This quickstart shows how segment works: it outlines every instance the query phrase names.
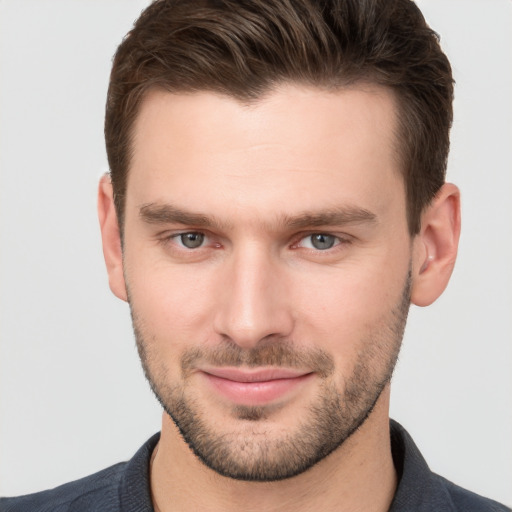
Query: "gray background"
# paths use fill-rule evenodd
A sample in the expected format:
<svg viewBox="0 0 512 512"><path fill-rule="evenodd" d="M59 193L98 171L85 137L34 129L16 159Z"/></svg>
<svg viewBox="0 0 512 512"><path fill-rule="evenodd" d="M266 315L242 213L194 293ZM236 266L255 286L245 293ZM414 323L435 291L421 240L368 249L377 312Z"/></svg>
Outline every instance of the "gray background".
<svg viewBox="0 0 512 512"><path fill-rule="evenodd" d="M139 369L127 307L110 294L103 264L95 208L97 179L107 169L102 136L103 112L111 55L146 2L141 0L0 0L0 145L0 237L1 251L0 276L0 494L7 495L36 491L74 479L130 457L144 440L159 429L160 411ZM433 470L464 486L512 505L512 235L511 231L512 209L512 3L508 0L424 0L419 2L429 23L442 35L442 44L452 62L457 85L449 180L461 186L463 197L463 233L457 266L450 286L441 299L428 309L413 308L394 385L391 415L404 424L416 440Z"/></svg>

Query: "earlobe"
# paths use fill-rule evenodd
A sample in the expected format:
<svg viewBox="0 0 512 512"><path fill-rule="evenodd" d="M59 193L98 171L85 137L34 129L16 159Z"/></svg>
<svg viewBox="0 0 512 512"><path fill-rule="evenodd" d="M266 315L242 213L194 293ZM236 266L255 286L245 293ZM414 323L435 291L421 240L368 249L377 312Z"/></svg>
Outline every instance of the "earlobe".
<svg viewBox="0 0 512 512"><path fill-rule="evenodd" d="M419 306L427 306L434 302L442 293L447 285L454 267L457 253L460 230L460 191L454 184L444 184L432 202L423 213L420 232L414 239L413 264L413 280L411 294L411 302Z"/></svg>
<svg viewBox="0 0 512 512"><path fill-rule="evenodd" d="M102 239L104 257L109 278L109 284L112 292L119 298L127 302L127 296L123 270L123 262L120 229L113 198L113 190L111 181L109 175L105 174L100 180L98 191L98 214Z"/></svg>

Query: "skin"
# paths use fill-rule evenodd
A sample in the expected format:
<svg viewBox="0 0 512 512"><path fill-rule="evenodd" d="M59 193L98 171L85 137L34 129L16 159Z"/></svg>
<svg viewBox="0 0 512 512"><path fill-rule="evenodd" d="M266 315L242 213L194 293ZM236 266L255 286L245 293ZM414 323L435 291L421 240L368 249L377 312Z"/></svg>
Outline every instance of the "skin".
<svg viewBox="0 0 512 512"><path fill-rule="evenodd" d="M446 183L423 214L421 232L412 239L407 228L404 184L397 164L394 130L396 125L395 98L384 88L368 86L329 92L287 84L250 106L213 93L175 94L154 90L145 98L134 127L134 149L127 187L123 250L108 177L102 178L99 191L99 216L111 289L120 299L129 300L136 324L145 341L147 364L160 389L181 388L194 402L211 431L240 438L262 437L278 446L287 433L297 433L300 420L309 414L326 384L318 372L269 403L264 402L265 418L250 422L239 415L233 401L213 388L200 365L187 374L182 371L182 356L191 350L208 351L232 345L247 353L283 340L296 351L323 351L334 364L328 383L342 396L363 354L375 379L383 376L394 361L401 336L385 336L380 333L393 325L393 309L400 301L410 272L410 301L425 307L443 292L454 265L460 227L458 188ZM367 420L341 446L310 469L294 477L274 482L247 482L224 477L202 464L184 441L172 420L164 412L161 439L151 467L152 497L160 510L388 510L397 484L389 443L389 384L386 384ZM204 245L192 250L182 247L178 234L197 231L206 234ZM335 236L334 247L321 251L310 245L313 232ZM208 219L207 227L201 220L175 216L176 209ZM380 350L374 357L371 341L377 339ZM328 218L326 212L341 211L346 215Z"/></svg>

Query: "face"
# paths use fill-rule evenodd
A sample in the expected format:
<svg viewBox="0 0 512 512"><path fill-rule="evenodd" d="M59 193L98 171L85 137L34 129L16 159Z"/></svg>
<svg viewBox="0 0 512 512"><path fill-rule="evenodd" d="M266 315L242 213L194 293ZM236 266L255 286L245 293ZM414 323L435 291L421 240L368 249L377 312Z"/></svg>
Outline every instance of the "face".
<svg viewBox="0 0 512 512"><path fill-rule="evenodd" d="M244 105L232 99L206 92L180 95L154 91L145 99L134 127L133 157L127 187L123 253L124 274L139 350L150 385L194 453L210 468L232 478L266 481L286 478L304 471L340 446L368 417L390 378L398 353L409 305L411 240L407 229L404 186L398 167L393 133L396 123L393 96L384 89L367 87L330 92L284 85L255 104Z"/></svg>

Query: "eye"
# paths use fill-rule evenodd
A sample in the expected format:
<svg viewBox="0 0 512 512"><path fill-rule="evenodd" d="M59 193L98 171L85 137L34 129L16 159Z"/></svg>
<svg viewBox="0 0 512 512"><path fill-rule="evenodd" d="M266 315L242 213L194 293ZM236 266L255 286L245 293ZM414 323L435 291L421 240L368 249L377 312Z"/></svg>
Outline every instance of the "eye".
<svg viewBox="0 0 512 512"><path fill-rule="evenodd" d="M183 246L189 249L194 249L200 247L204 243L205 237L204 233L196 232L185 232L187 233L182 233L175 236L178 242Z"/></svg>
<svg viewBox="0 0 512 512"><path fill-rule="evenodd" d="M339 238L333 235L322 233L314 233L302 239L299 244L300 246L305 248L319 250L321 251L330 249L339 244L340 242Z"/></svg>

